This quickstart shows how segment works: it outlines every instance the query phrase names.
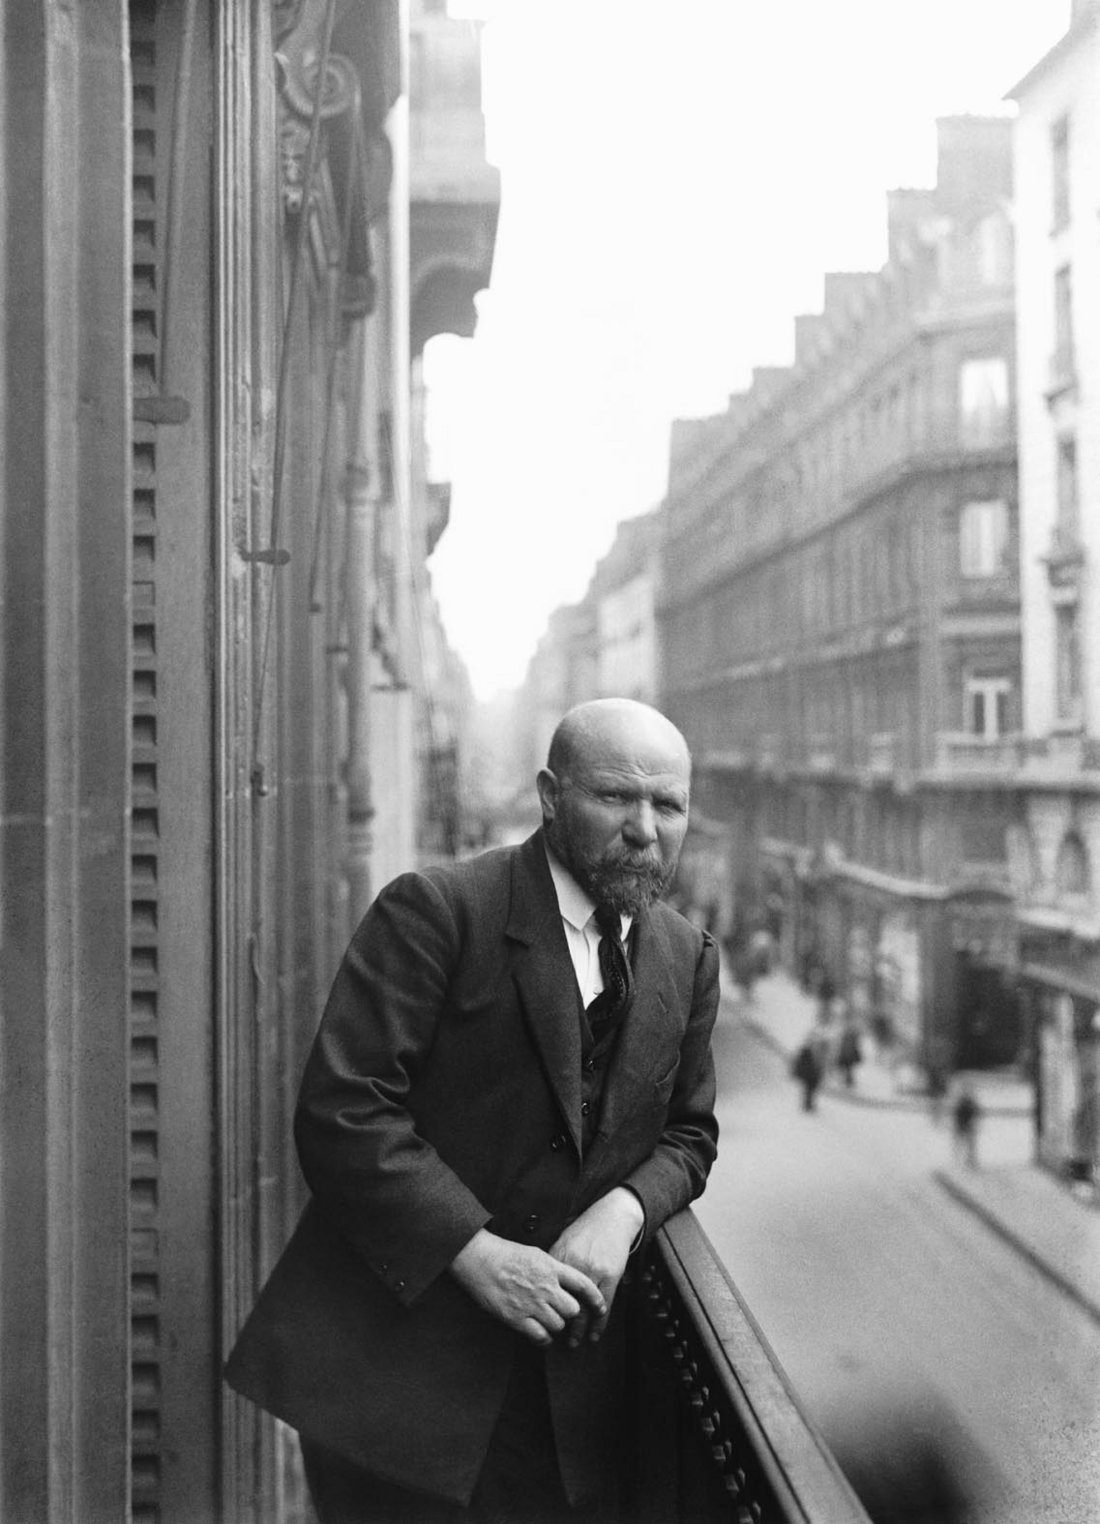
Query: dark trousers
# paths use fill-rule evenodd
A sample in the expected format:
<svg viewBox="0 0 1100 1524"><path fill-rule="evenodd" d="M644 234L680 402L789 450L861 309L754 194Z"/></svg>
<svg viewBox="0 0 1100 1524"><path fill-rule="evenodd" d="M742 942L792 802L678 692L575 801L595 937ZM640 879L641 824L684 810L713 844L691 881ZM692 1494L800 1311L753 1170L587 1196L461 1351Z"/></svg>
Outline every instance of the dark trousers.
<svg viewBox="0 0 1100 1524"><path fill-rule="evenodd" d="M616 1524L618 1509L606 1501L571 1508L560 1478L550 1412L543 1355L533 1347L518 1350L502 1409L469 1507L407 1489L379 1478L303 1436L301 1446L307 1482L320 1524L581 1524Z"/></svg>

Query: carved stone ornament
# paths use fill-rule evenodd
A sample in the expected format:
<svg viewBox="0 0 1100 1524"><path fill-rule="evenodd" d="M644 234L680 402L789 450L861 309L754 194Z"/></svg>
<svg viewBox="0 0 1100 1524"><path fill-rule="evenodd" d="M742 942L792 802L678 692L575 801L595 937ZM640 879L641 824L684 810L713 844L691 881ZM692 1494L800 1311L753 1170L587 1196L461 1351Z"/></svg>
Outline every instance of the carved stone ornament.
<svg viewBox="0 0 1100 1524"><path fill-rule="evenodd" d="M280 130L284 201L289 212L300 212L315 98L318 89L327 0L275 0L274 19L279 44L275 54L280 84ZM329 52L321 86L321 120L332 119L358 107L361 86L354 64L344 55Z"/></svg>
<svg viewBox="0 0 1100 1524"><path fill-rule="evenodd" d="M297 27L305 4L305 0L272 0L273 31L277 43L281 43L285 37Z"/></svg>

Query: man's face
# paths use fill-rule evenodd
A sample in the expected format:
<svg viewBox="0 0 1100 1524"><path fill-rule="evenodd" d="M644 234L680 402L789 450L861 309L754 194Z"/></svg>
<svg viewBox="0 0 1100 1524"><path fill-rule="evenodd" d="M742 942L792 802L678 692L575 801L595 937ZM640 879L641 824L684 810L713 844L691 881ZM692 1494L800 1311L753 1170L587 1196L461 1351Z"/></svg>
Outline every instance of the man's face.
<svg viewBox="0 0 1100 1524"><path fill-rule="evenodd" d="M649 746L628 754L612 749L575 758L561 778L545 771L540 778L547 839L552 850L594 900L625 914L635 914L666 890L674 873L688 822L689 776L687 758L669 746Z"/></svg>

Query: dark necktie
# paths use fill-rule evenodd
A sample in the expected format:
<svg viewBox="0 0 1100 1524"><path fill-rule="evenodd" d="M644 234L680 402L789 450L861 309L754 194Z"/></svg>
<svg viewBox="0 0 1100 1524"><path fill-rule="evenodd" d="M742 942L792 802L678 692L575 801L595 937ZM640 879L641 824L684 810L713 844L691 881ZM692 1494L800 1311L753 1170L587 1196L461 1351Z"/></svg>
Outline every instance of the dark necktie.
<svg viewBox="0 0 1100 1524"><path fill-rule="evenodd" d="M625 1012L633 995L633 979L629 961L621 936L621 918L618 912L604 906L596 908L594 918L601 933L597 951L604 988L587 1007L587 1015L594 1043L598 1043L614 1026Z"/></svg>

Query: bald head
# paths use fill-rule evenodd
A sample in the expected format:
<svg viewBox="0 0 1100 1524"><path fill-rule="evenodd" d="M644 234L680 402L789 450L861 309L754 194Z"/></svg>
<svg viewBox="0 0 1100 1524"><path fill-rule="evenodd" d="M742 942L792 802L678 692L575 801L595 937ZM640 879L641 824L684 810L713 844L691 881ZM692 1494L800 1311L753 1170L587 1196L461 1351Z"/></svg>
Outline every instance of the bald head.
<svg viewBox="0 0 1100 1524"><path fill-rule="evenodd" d="M546 840L551 850L597 903L634 915L667 888L673 876L687 826L690 780L690 758L684 737L667 718L646 704L624 699L601 699L576 706L565 715L552 737L547 764L537 777Z"/></svg>
<svg viewBox="0 0 1100 1524"><path fill-rule="evenodd" d="M659 711L641 702L622 698L602 698L577 705L568 711L557 726L551 739L547 761L547 768L561 779L572 771L617 755L628 756L641 753L663 754L670 767L684 770L685 777L690 777L690 757L686 741L678 729Z"/></svg>

